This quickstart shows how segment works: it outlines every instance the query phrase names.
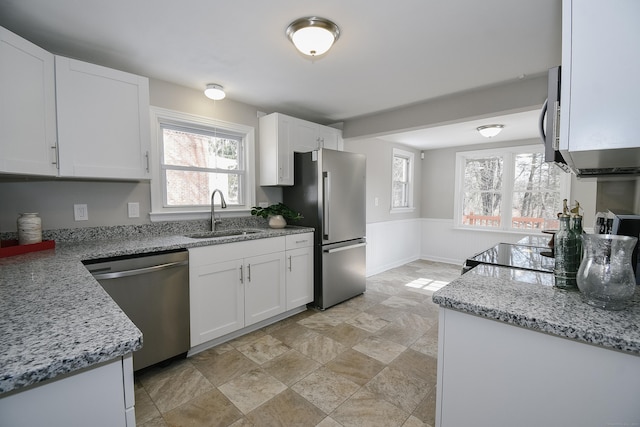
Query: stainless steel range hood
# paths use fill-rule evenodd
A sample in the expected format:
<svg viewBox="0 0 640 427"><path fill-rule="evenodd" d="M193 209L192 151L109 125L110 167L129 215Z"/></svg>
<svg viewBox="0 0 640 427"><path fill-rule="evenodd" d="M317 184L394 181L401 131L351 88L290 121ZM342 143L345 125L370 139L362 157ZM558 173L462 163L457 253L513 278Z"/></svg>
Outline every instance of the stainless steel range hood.
<svg viewBox="0 0 640 427"><path fill-rule="evenodd" d="M635 176L640 175L640 147L627 148L586 150L586 151L563 150L561 146L562 156L575 174L579 177L618 176Z"/></svg>

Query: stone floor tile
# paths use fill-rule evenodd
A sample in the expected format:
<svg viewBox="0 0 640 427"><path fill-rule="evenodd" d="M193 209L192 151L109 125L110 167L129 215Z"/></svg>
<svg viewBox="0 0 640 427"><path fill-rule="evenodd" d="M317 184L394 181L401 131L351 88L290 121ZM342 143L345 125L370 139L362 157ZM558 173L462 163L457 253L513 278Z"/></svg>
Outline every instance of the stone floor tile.
<svg viewBox="0 0 640 427"><path fill-rule="evenodd" d="M325 367L359 385L363 386L368 382L384 368L385 364L360 352L350 349L326 364Z"/></svg>
<svg viewBox="0 0 640 427"><path fill-rule="evenodd" d="M226 396L217 389L214 389L165 414L164 417L168 425L172 426L215 427L226 427L244 416L229 400Z"/></svg>
<svg viewBox="0 0 640 427"><path fill-rule="evenodd" d="M258 364L248 358L233 347L228 351L220 353L216 350L217 347L194 355L190 359L195 367L215 386L219 386L259 366Z"/></svg>
<svg viewBox="0 0 640 427"><path fill-rule="evenodd" d="M438 354L438 329L437 325L435 325L422 336L412 344L410 348L432 357L436 358Z"/></svg>
<svg viewBox="0 0 640 427"><path fill-rule="evenodd" d="M290 389L287 389L251 412L246 417L249 422L256 426L314 426L321 422L326 415L318 408L295 392Z"/></svg>
<svg viewBox="0 0 640 427"><path fill-rule="evenodd" d="M256 340L242 346L238 346L237 350L256 363L260 365L278 356L287 352L290 348L275 338L270 335L264 335Z"/></svg>
<svg viewBox="0 0 640 427"><path fill-rule="evenodd" d="M376 336L372 336L365 339L361 342L352 348L385 364L389 363L407 349L405 346L396 343Z"/></svg>
<svg viewBox="0 0 640 427"><path fill-rule="evenodd" d="M303 379L292 386L291 389L299 394L326 413L329 414L361 387L359 385L328 369L323 367L315 371Z"/></svg>
<svg viewBox="0 0 640 427"><path fill-rule="evenodd" d="M179 406L200 395L213 389L213 385L195 368L191 362L186 361L175 362L165 369L157 368L140 377L140 381L160 412L165 413Z"/></svg>
<svg viewBox="0 0 640 427"><path fill-rule="evenodd" d="M428 382L422 379L409 375L398 369L386 367L367 384L366 383L365 389L377 396L393 404L408 413L413 412L428 393Z"/></svg>
<svg viewBox="0 0 640 427"><path fill-rule="evenodd" d="M262 369L286 385L290 386L320 367L321 364L295 350L292 349L287 352L269 361L262 365Z"/></svg>
<svg viewBox="0 0 640 427"><path fill-rule="evenodd" d="M364 312L357 316L347 321L346 323L372 333L376 332L389 325L390 321L388 320L382 319L371 314Z"/></svg>
<svg viewBox="0 0 640 427"><path fill-rule="evenodd" d="M342 323L322 333L322 334L340 343L346 347L351 347L371 335L371 333L361 328L346 323Z"/></svg>
<svg viewBox="0 0 640 427"><path fill-rule="evenodd" d="M348 348L338 342L330 338L320 334L316 334L307 339L295 344L294 348L303 354L322 364L326 363L333 359Z"/></svg>
<svg viewBox="0 0 640 427"><path fill-rule="evenodd" d="M287 388L284 384L260 369L254 369L220 386L219 389L242 413L247 414L270 399L283 391Z"/></svg>
<svg viewBox="0 0 640 427"><path fill-rule="evenodd" d="M366 390L360 390L334 411L330 416L344 427L400 427L409 418L409 414L397 407L381 398Z"/></svg>

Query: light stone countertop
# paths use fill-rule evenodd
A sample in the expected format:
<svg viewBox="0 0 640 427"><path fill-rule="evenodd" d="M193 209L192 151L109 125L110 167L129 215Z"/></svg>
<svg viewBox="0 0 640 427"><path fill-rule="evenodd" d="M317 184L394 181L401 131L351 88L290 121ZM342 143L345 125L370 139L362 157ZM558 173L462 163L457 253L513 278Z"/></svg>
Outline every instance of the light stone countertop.
<svg viewBox="0 0 640 427"><path fill-rule="evenodd" d="M626 309L619 311L609 311L593 307L583 302L579 290L563 290L553 287L553 274L535 272L488 265L480 265L434 293L432 300L442 307L457 310L466 313L585 343L640 356L640 289L638 289Z"/></svg>
<svg viewBox="0 0 640 427"><path fill-rule="evenodd" d="M152 235L144 226L144 233L136 235L141 227L124 227L115 231L107 227L96 228L97 235L91 236L91 231L82 231L89 240L56 242L55 249L0 259L0 395L68 373L119 357L140 349L142 345L142 334L85 268L81 261L85 260L211 245L312 232L313 228L291 227L277 230L264 228L261 233L212 239L192 239L179 234Z"/></svg>

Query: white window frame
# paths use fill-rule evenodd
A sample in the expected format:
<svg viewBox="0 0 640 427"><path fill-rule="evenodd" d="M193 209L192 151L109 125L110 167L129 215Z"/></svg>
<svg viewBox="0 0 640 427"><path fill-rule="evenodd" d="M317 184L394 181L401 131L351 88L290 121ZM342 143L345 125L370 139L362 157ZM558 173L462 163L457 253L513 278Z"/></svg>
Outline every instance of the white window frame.
<svg viewBox="0 0 640 427"><path fill-rule="evenodd" d="M227 209L216 211L224 216L250 212L251 207L255 205L255 128L250 126L242 125L157 107L150 107L151 123L151 181L150 185L151 195L151 210L150 217L151 221L163 221L201 219L210 218L211 206L171 207L164 206L165 191L161 168L162 132L161 126L164 124L178 126L189 129L202 130L209 132L214 128L242 135L244 139L244 162L246 166L244 182L242 186L244 203L240 205L229 205Z"/></svg>
<svg viewBox="0 0 640 427"><path fill-rule="evenodd" d="M514 171L514 159L517 154L528 153L543 153L544 145L528 145L460 152L456 152L454 211L454 228L478 231L497 232L505 232L519 234L541 233L539 230L512 228L511 219L511 209L513 193ZM504 160L502 197L501 222L500 227L488 227L468 225L463 224L463 217L462 213L464 194L464 174L465 162L467 158L482 157L489 157L492 156L502 156ZM570 173L561 173L560 193L562 198L570 199L571 177Z"/></svg>
<svg viewBox="0 0 640 427"><path fill-rule="evenodd" d="M390 211L391 214L412 212L415 210L414 201L415 175L414 177L415 169L415 153L397 148L393 148L391 164L391 187L390 196L391 194L390 202L391 206ZM394 159L397 157L401 157L408 160L408 207L393 207L393 175Z"/></svg>

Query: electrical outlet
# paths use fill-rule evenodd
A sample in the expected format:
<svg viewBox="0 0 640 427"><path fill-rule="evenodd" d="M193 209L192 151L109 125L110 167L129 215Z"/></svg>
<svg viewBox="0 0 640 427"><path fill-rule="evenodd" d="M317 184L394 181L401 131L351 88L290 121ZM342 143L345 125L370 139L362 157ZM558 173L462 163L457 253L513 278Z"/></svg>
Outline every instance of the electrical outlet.
<svg viewBox="0 0 640 427"><path fill-rule="evenodd" d="M140 216L139 207L139 203L137 202L129 202L127 205L128 213L128 217L131 218L137 218Z"/></svg>
<svg viewBox="0 0 640 427"><path fill-rule="evenodd" d="M88 220L88 208L86 204L74 204L74 220L77 221L84 221Z"/></svg>

